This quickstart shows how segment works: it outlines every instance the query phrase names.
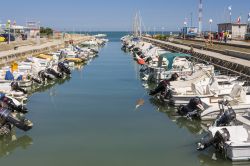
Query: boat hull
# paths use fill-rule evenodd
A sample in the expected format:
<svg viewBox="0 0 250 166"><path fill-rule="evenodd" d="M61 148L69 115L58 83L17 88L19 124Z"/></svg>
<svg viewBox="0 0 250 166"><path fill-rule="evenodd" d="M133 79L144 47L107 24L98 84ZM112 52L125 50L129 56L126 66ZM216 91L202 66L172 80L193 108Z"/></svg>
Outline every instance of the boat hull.
<svg viewBox="0 0 250 166"><path fill-rule="evenodd" d="M226 143L226 155L230 160L235 161L249 161L250 159L250 143L243 143L239 144L233 143Z"/></svg>

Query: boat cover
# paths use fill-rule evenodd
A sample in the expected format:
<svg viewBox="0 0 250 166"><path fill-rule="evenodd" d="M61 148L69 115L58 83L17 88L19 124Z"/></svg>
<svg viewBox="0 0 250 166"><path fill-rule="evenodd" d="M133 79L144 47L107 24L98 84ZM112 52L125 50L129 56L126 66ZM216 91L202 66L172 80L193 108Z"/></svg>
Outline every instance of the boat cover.
<svg viewBox="0 0 250 166"><path fill-rule="evenodd" d="M5 78L5 80L14 80L14 76L13 75L10 71L6 71Z"/></svg>
<svg viewBox="0 0 250 166"><path fill-rule="evenodd" d="M160 58L166 58L167 59L169 63L168 64L168 70L172 69L173 63L175 57L189 57L192 55L181 53L167 53L160 55Z"/></svg>
<svg viewBox="0 0 250 166"><path fill-rule="evenodd" d="M20 74L17 78L17 81L19 81L23 80L23 76L21 75Z"/></svg>

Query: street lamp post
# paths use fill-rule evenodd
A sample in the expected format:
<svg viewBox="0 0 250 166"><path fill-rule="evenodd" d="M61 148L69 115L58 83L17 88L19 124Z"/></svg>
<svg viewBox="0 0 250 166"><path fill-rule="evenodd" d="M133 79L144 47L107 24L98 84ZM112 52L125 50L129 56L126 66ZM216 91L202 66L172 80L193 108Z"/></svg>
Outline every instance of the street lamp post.
<svg viewBox="0 0 250 166"><path fill-rule="evenodd" d="M211 19L209 19L210 29L210 39L212 42L212 24L213 20Z"/></svg>
<svg viewBox="0 0 250 166"><path fill-rule="evenodd" d="M185 20L184 22L183 35L185 41L186 36L185 32L186 34L185 30L187 31L187 22ZM184 28L185 28L185 29L184 29Z"/></svg>
<svg viewBox="0 0 250 166"><path fill-rule="evenodd" d="M15 37L16 35L16 30L15 32L16 26L16 21L14 19L13 26L13 31Z"/></svg>
<svg viewBox="0 0 250 166"><path fill-rule="evenodd" d="M229 15L229 20L231 24L232 22L232 6L230 6L228 7Z"/></svg>
<svg viewBox="0 0 250 166"><path fill-rule="evenodd" d="M36 23L36 27L38 29L38 33L36 34L36 39L37 39L37 45L40 45L40 38L41 38L41 35L40 35L40 29L41 29L41 26L40 26L40 21L39 21ZM52 38L52 40L54 39ZM53 35L53 34L52 35ZM52 36L53 37L53 36Z"/></svg>
<svg viewBox="0 0 250 166"><path fill-rule="evenodd" d="M10 44L10 27L11 21L9 20L7 21L8 33L8 44Z"/></svg>
<svg viewBox="0 0 250 166"><path fill-rule="evenodd" d="M209 19L210 29L210 34L212 30L212 24L213 20L211 19Z"/></svg>

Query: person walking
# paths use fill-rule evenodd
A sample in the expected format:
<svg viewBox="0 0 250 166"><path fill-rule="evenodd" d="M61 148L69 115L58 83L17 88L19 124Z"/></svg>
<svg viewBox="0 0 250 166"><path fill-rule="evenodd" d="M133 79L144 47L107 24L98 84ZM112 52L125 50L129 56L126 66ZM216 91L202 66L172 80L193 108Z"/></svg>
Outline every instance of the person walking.
<svg viewBox="0 0 250 166"><path fill-rule="evenodd" d="M215 40L219 41L219 33L217 32L215 36Z"/></svg>
<svg viewBox="0 0 250 166"><path fill-rule="evenodd" d="M219 41L222 42L223 38L223 32L220 32L219 35Z"/></svg>
<svg viewBox="0 0 250 166"><path fill-rule="evenodd" d="M224 32L224 42L227 43L227 40L228 36L227 32Z"/></svg>

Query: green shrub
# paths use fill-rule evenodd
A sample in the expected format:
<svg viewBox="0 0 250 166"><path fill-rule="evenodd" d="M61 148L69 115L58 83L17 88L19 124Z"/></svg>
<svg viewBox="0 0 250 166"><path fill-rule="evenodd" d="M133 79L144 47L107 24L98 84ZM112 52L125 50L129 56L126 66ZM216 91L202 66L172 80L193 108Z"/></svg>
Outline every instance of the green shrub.
<svg viewBox="0 0 250 166"><path fill-rule="evenodd" d="M48 27L42 27L41 26L40 31L41 36L52 36L53 34L53 29L52 29Z"/></svg>
<svg viewBox="0 0 250 166"><path fill-rule="evenodd" d="M154 39L163 40L167 40L169 37L169 35L166 35L158 34L153 36Z"/></svg>

